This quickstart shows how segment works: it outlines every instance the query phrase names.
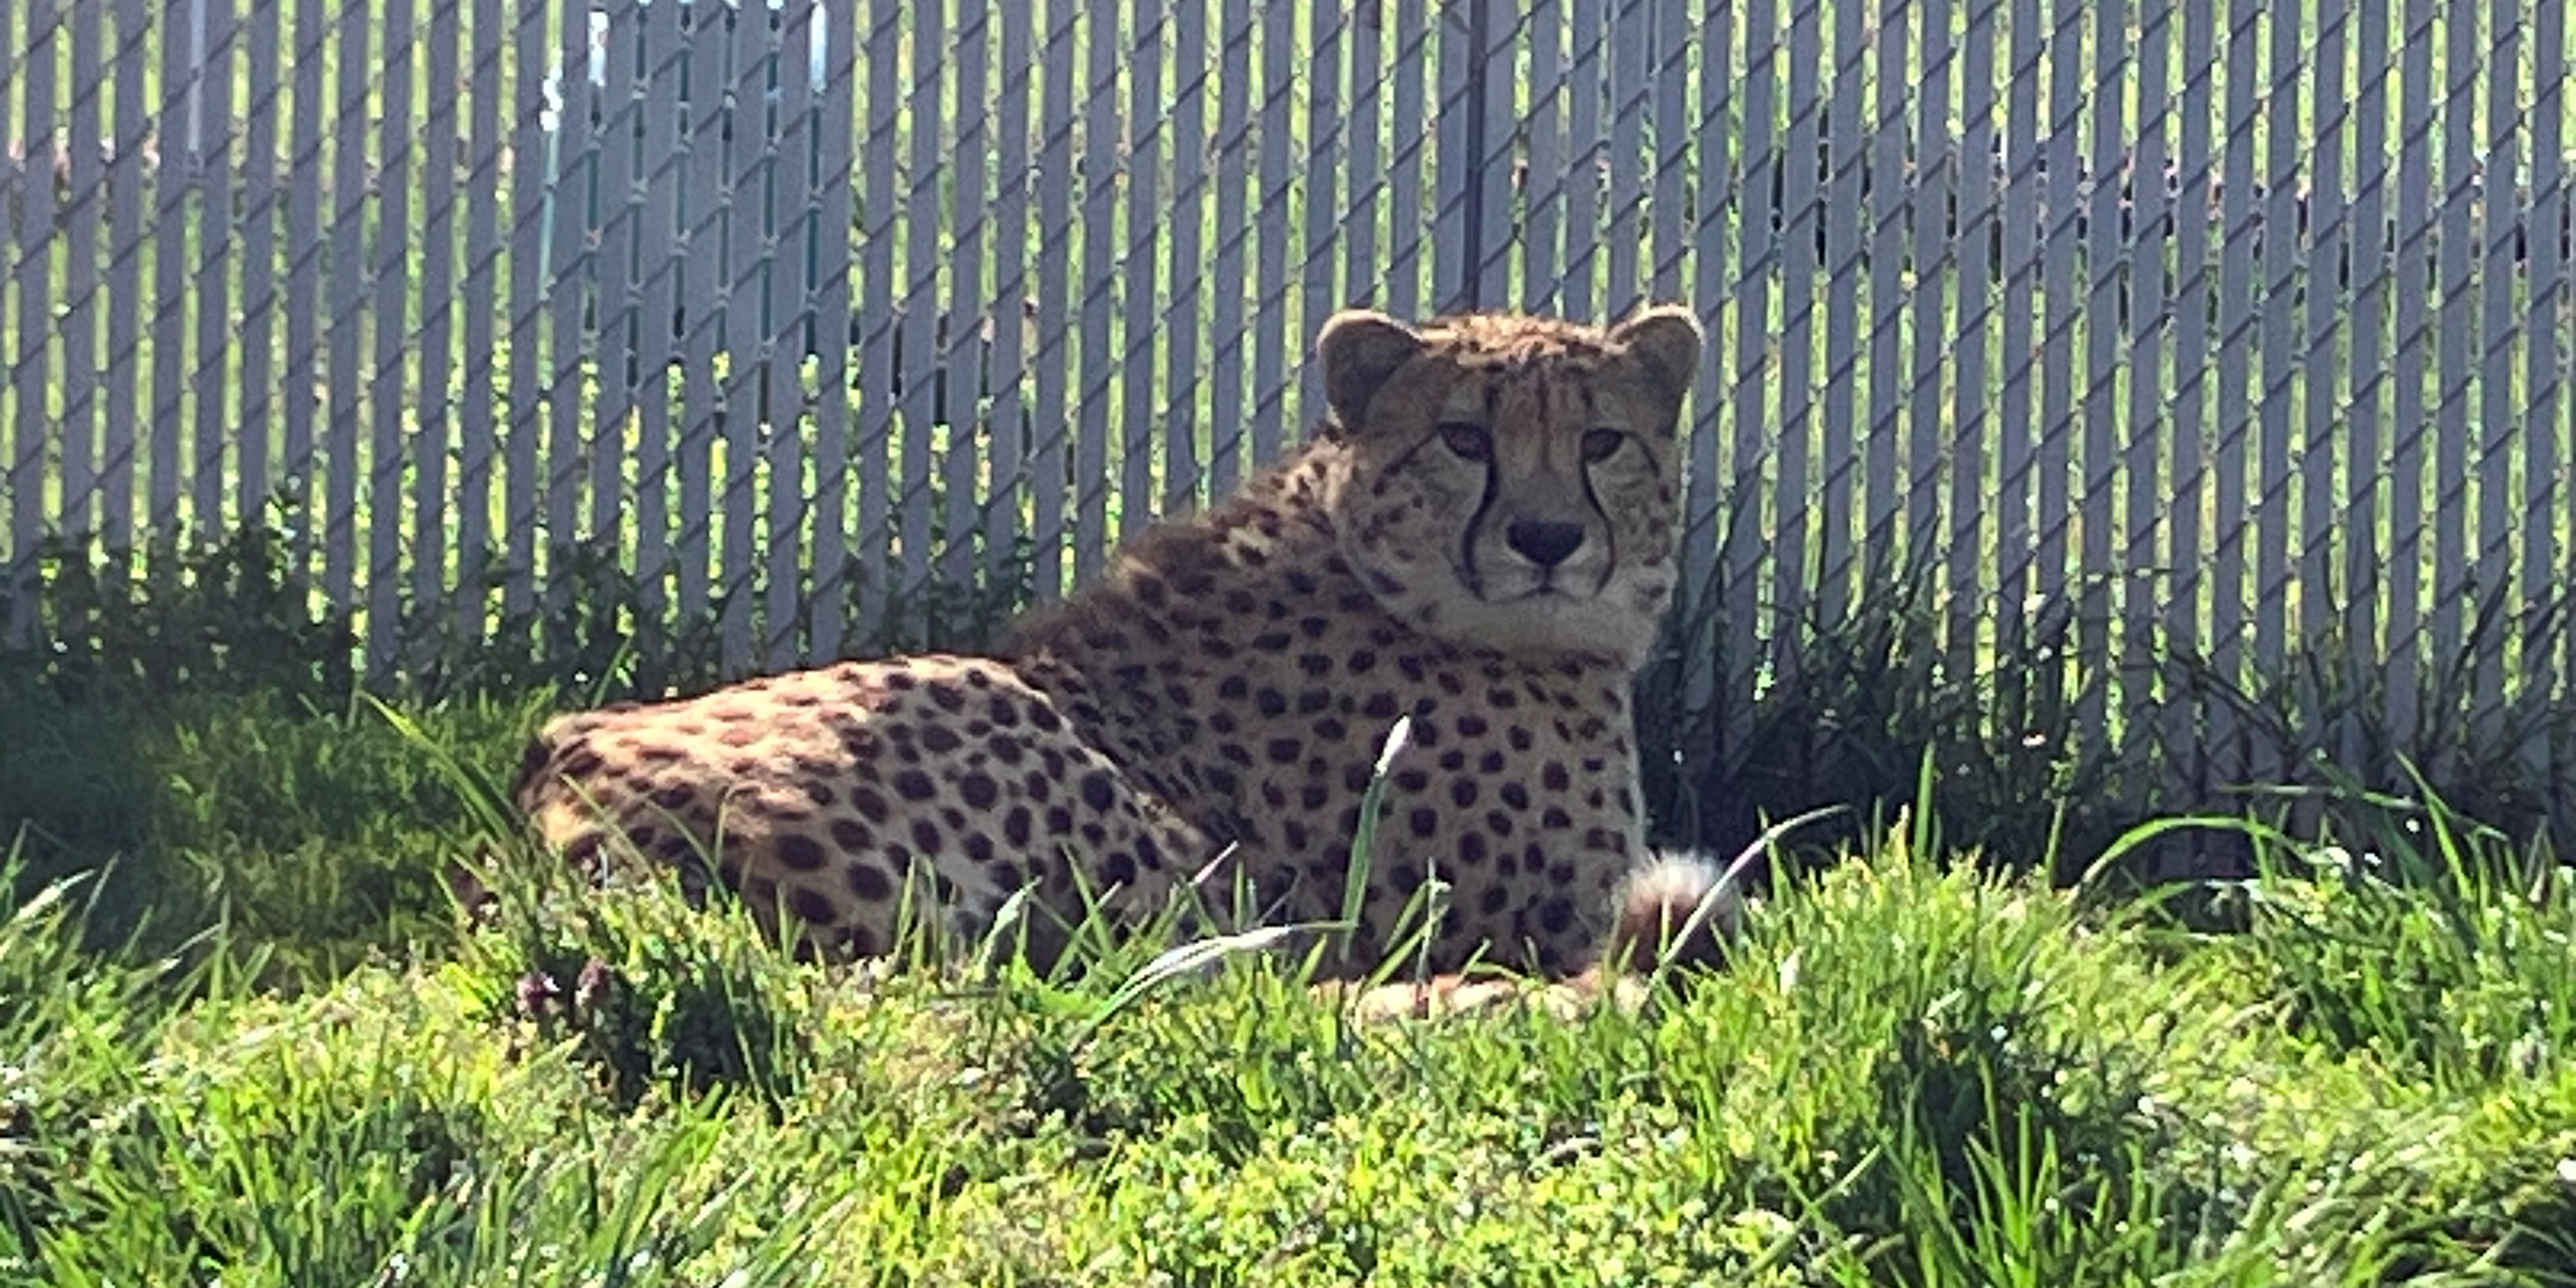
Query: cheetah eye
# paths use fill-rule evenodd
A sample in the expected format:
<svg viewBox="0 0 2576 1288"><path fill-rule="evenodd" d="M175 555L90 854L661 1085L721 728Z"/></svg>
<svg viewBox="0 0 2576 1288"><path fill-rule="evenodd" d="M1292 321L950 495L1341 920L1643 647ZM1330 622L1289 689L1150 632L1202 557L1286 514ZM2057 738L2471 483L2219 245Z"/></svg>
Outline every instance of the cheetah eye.
<svg viewBox="0 0 2576 1288"><path fill-rule="evenodd" d="M1582 454L1586 463L1600 463L1615 455L1625 441L1625 435L1618 431L1607 429L1594 429L1586 432L1582 441Z"/></svg>
<svg viewBox="0 0 2576 1288"><path fill-rule="evenodd" d="M1444 422L1438 426L1438 433L1449 450L1462 459L1469 461L1484 461L1490 456L1491 442L1489 432L1481 426L1465 422Z"/></svg>

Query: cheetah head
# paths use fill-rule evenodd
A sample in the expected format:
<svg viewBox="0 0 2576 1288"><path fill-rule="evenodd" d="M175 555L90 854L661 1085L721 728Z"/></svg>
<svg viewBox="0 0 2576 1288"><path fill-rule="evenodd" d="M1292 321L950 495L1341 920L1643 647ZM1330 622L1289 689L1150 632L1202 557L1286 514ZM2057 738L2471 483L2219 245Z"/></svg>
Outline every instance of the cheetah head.
<svg viewBox="0 0 2576 1288"><path fill-rule="evenodd" d="M1329 502L1343 551L1387 610L1430 635L1511 654L1586 654L1634 667L1647 657L1673 595L1680 492L1679 413L1699 358L1703 333L1687 310L1655 306L1607 329L1527 316L1476 315L1412 326L1366 309L1339 312L1318 333L1314 352L1333 419L1324 432L1346 445L1346 473Z"/></svg>

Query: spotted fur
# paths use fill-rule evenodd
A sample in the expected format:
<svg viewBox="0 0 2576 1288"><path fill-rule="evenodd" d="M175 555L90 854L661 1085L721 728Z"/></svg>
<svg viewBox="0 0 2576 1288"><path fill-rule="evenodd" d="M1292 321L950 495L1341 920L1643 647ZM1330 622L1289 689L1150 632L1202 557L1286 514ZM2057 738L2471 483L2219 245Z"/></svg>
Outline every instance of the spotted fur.
<svg viewBox="0 0 2576 1288"><path fill-rule="evenodd" d="M747 681L696 698L557 716L531 746L514 792L541 838L580 860L633 852L684 865L703 848L717 855L713 874L809 946L840 958L884 953L907 903L975 935L1022 889L1036 909L1034 952L1061 947L1044 933L1095 899L1110 910L1155 908L1214 861L1220 893L1246 881L1265 920L1328 920L1342 912L1363 795L1392 725L1409 716L1409 740L1393 756L1351 956L1327 964L1346 973L1380 961L1401 909L1435 876L1446 894L1426 958L1440 972L1480 959L1560 977L1598 965L1615 926L1677 926L1706 888L1649 862L1628 692L1672 598L1681 481L1676 426L1702 340L1688 313L1661 307L1606 329L1526 316L1477 315L1411 326L1374 312L1346 311L1325 323L1314 352L1329 410L1308 444L1208 511L1153 526L1078 594L1024 619L994 657L931 655L848 663Z"/></svg>

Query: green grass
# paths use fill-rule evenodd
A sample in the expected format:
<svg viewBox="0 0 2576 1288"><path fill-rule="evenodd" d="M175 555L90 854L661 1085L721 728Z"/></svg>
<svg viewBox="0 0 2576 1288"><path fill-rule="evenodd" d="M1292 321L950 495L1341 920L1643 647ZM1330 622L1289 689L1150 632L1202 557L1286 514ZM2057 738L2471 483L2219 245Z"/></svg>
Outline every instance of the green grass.
<svg viewBox="0 0 2576 1288"><path fill-rule="evenodd" d="M455 1284L1085 1283L2374 1284L2576 1283L2576 1065L2569 1061L2576 896L2552 857L2438 809L2380 801L2377 827L2315 845L2225 820L2260 843L2258 876L2213 890L2225 930L2186 931L2149 904L1982 873L1917 822L1871 831L1835 863L1775 856L1777 882L1725 973L1662 993L1648 1009L1563 1019L1516 1011L1359 1026L1275 963L1237 958L1133 988L1158 966L1123 953L1081 978L828 970L777 952L734 910L693 911L662 887L589 894L510 842L480 797L546 703L482 698L322 705L265 689L234 696L69 699L0 691L0 824L13 832L15 879L0 912L0 1283ZM512 899L482 924L459 918L436 874L488 853Z"/></svg>

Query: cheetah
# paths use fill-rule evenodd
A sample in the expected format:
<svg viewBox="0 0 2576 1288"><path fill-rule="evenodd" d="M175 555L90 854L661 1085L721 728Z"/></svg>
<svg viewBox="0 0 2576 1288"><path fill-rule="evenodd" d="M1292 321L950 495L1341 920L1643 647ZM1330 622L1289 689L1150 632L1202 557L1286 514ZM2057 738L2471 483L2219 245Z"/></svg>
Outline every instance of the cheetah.
<svg viewBox="0 0 2576 1288"><path fill-rule="evenodd" d="M1675 592L1680 475L1678 420L1704 341L1687 310L1656 305L1608 327L1516 314L1465 314L1412 324L1363 308L1329 317L1312 345L1326 407L1307 443L1210 508L1149 527L1085 588L1022 617L992 656L904 655L749 679L694 697L555 715L533 739L511 792L542 842L585 864L652 857L732 887L767 928L833 960L886 955L916 915L971 937L1013 910L1024 953L1050 961L1087 908L1123 915L1207 888L1248 890L1265 923L1339 923L1343 948L1323 954L1321 977L1344 980L1384 962L1401 915L1436 878L1439 916L1407 958L1444 976L1481 962L1558 980L1639 963L1685 917L1728 934L1731 900L1713 864L1649 851L1629 695ZM1365 793L1384 775L1371 852L1355 861Z"/></svg>

